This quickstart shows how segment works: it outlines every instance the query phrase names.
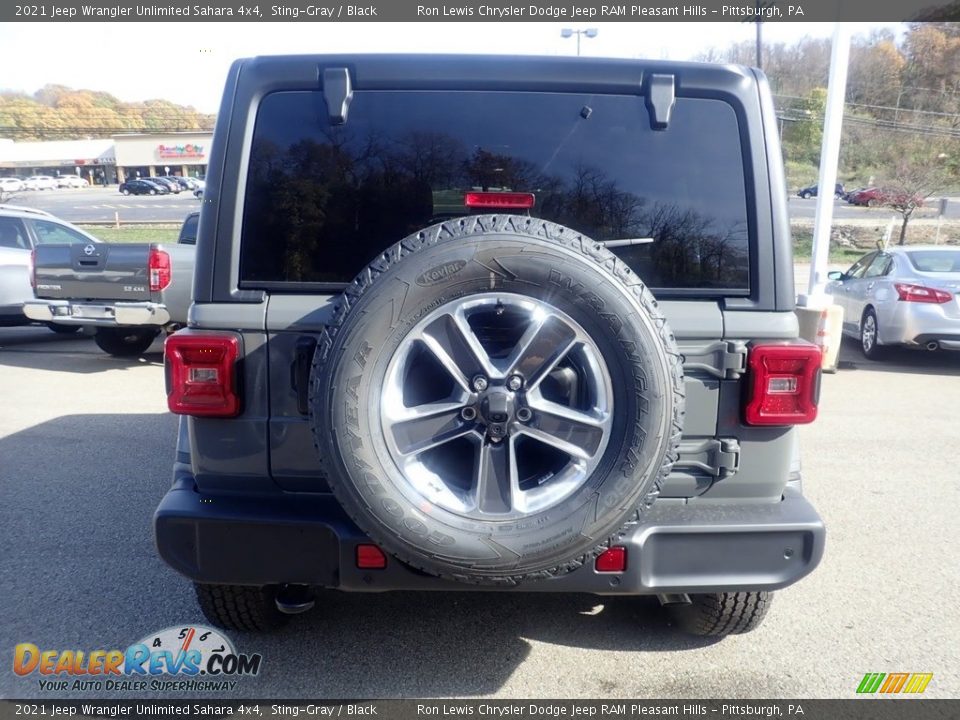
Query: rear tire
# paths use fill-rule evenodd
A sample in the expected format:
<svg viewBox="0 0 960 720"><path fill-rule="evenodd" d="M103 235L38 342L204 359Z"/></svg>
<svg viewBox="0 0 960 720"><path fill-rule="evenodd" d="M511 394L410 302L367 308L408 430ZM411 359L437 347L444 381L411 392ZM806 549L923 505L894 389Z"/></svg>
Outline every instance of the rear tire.
<svg viewBox="0 0 960 720"><path fill-rule="evenodd" d="M670 611L681 630L692 635L712 637L724 637L731 634L741 634L754 630L761 625L767 614L772 598L772 592L724 592L709 594L696 594L690 596L690 604L670 606Z"/></svg>
<svg viewBox="0 0 960 720"><path fill-rule="evenodd" d="M109 354L116 357L130 357L142 355L152 344L161 330L150 328L98 328L94 338L99 348Z"/></svg>
<svg viewBox="0 0 960 720"><path fill-rule="evenodd" d="M129 189L128 189L125 188L120 191L122 195L127 196L128 196L131 194Z"/></svg>
<svg viewBox="0 0 960 720"><path fill-rule="evenodd" d="M879 332L879 328L875 311L869 307L865 312L860 325L860 346L863 354L868 360L878 361L883 359L884 349L878 342Z"/></svg>
<svg viewBox="0 0 960 720"><path fill-rule="evenodd" d="M213 585L194 583L199 606L205 617L215 625L229 630L248 631L267 631L276 629L284 625L289 617L278 610L275 602L276 589L272 587L240 586L236 585Z"/></svg>

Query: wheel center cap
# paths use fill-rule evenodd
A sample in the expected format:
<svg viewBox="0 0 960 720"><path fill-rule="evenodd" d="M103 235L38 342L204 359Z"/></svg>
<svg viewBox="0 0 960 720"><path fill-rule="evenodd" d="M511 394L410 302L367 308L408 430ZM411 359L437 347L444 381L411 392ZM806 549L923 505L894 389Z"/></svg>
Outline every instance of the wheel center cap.
<svg viewBox="0 0 960 720"><path fill-rule="evenodd" d="M516 394L503 388L490 388L482 394L479 406L481 416L487 425L504 425L514 419L516 402Z"/></svg>

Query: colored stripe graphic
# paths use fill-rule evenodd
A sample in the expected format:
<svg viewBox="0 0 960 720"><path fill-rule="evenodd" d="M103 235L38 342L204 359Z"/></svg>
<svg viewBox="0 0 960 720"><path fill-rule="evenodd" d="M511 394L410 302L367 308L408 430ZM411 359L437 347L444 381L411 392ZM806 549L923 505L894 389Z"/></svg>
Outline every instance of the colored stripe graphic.
<svg viewBox="0 0 960 720"><path fill-rule="evenodd" d="M877 689L885 676L885 673L866 673L863 679L857 689L856 693L868 694L876 692Z"/></svg>
<svg viewBox="0 0 960 720"><path fill-rule="evenodd" d="M924 692L927 686L932 679L933 675L932 673L914 673L902 692L907 693L913 693L918 694Z"/></svg>
<svg viewBox="0 0 960 720"><path fill-rule="evenodd" d="M872 694L878 692L882 694L919 694L924 692L933 677L933 673L866 673L855 691L859 694Z"/></svg>
<svg viewBox="0 0 960 720"><path fill-rule="evenodd" d="M888 675L886 680L880 689L880 693L888 694L893 693L899 693L909 677L909 673L892 673Z"/></svg>

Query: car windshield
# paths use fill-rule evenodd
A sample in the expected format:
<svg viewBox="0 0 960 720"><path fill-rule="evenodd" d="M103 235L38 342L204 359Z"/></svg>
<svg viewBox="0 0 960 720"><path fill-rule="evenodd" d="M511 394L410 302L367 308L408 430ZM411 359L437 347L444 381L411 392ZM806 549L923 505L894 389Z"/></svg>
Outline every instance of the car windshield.
<svg viewBox="0 0 960 720"><path fill-rule="evenodd" d="M960 250L944 249L940 250L910 251L906 253L909 260L915 269L921 272L936 273L960 273Z"/></svg>

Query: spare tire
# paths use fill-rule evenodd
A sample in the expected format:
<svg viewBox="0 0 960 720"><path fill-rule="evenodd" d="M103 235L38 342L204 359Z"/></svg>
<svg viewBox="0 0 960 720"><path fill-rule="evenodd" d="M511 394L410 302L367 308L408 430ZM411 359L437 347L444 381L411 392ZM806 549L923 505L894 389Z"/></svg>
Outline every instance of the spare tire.
<svg viewBox="0 0 960 720"><path fill-rule="evenodd" d="M505 584L560 575L576 569L615 543L629 524L653 502L677 455L684 405L681 359L671 330L641 279L602 245L568 228L529 217L489 215L450 220L409 236L378 257L344 290L332 321L319 341L311 370L310 399L311 422L320 461L333 493L358 526L397 559L434 575L471 583Z"/></svg>

